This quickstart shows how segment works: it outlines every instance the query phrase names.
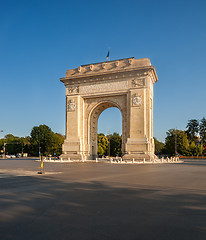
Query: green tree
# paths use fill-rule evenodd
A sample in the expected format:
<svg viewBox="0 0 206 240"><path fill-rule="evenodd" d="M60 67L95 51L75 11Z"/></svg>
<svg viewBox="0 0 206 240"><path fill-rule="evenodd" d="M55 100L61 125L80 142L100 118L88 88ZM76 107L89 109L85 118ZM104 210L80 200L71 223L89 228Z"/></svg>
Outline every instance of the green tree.
<svg viewBox="0 0 206 240"><path fill-rule="evenodd" d="M188 138L190 141L194 141L197 140L197 135L199 131L199 121L195 119L192 119L188 121L187 126L186 125L187 131L186 130L188 137Z"/></svg>
<svg viewBox="0 0 206 240"><path fill-rule="evenodd" d="M30 145L31 140L29 136L25 136L27 137L23 137L19 138L20 146L19 154L20 153L29 153L30 155L30 151L31 143Z"/></svg>
<svg viewBox="0 0 206 240"><path fill-rule="evenodd" d="M193 156L197 156L198 154L198 147L193 140L189 145L188 148L188 155Z"/></svg>
<svg viewBox="0 0 206 240"><path fill-rule="evenodd" d="M202 144L198 144L197 149L197 154L198 156L202 156L203 154L204 148Z"/></svg>
<svg viewBox="0 0 206 240"><path fill-rule="evenodd" d="M118 156L116 155L121 156L122 154L122 135L121 137L118 133L114 132L111 136L111 134L106 137L109 139L110 145L109 143L110 151L110 156Z"/></svg>
<svg viewBox="0 0 206 240"><path fill-rule="evenodd" d="M199 129L200 138L203 145L206 146L206 119L203 117L200 122Z"/></svg>
<svg viewBox="0 0 206 240"><path fill-rule="evenodd" d="M46 155L51 154L52 145L54 136L54 134L51 129L46 125L42 125L38 126L34 126L31 132L31 151L32 155L37 156L38 156L39 151L39 149L42 155Z"/></svg>
<svg viewBox="0 0 206 240"><path fill-rule="evenodd" d="M58 133L52 133L51 140L51 145L48 150L48 152L49 154L54 155L56 154L58 156L62 154L62 144L64 143L65 137L62 135Z"/></svg>
<svg viewBox="0 0 206 240"><path fill-rule="evenodd" d="M165 144L159 141L154 137L155 151L155 153L156 155L161 154L163 149L164 149L165 145Z"/></svg>
<svg viewBox="0 0 206 240"><path fill-rule="evenodd" d="M11 135L13 134L8 134L2 139L0 139L0 149L3 150L3 146L5 142L6 143L5 150L6 154L12 154L16 155L18 153L24 152L29 153L30 145L30 137L18 137Z"/></svg>
<svg viewBox="0 0 206 240"><path fill-rule="evenodd" d="M177 148L177 152L182 155L185 155L189 152L187 152L189 144L187 137L187 135L185 131L173 129L171 129L165 134L167 135L165 139L165 145L164 152L171 155L175 155L175 144Z"/></svg>
<svg viewBox="0 0 206 240"><path fill-rule="evenodd" d="M108 150L108 146L109 142L107 137L102 133L101 133L99 134L98 135L98 155L106 155Z"/></svg>
<svg viewBox="0 0 206 240"><path fill-rule="evenodd" d="M8 154L12 154L16 155L19 151L20 147L19 137L17 137L11 134L7 134L5 137L5 141L3 142L7 143L5 147L5 153Z"/></svg>

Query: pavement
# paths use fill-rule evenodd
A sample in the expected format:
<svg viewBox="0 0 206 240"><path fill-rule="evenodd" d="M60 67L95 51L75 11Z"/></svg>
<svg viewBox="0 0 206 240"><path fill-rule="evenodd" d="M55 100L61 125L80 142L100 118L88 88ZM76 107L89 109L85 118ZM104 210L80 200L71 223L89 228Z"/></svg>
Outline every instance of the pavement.
<svg viewBox="0 0 206 240"><path fill-rule="evenodd" d="M183 164L137 165L129 165L98 163L44 163L45 174L36 174L40 169L40 163L30 159L10 159L4 160L0 159L0 240L42 240L86 239L91 240L115 239L162 240L191 240L206 239L206 160L198 160L194 159L186 160Z"/></svg>

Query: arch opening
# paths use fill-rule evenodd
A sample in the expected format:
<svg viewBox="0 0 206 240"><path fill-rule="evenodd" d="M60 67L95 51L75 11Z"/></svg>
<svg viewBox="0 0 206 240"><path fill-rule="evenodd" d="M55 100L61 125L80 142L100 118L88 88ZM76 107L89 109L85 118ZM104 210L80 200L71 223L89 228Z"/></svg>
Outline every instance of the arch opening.
<svg viewBox="0 0 206 240"><path fill-rule="evenodd" d="M116 131L116 136L120 136L118 137L121 138L121 142L118 147L118 148L122 149L118 153L119 156L123 151L123 143L122 145L123 139L122 135L123 129L123 116L120 107L116 104L112 102L104 102L102 103L97 105L92 111L90 117L90 142L90 159L96 159L97 156L98 158L98 152L100 156L101 155L110 155L114 155L114 151L111 152L111 148L110 143L111 143L111 139L109 139L108 146L107 146L103 149L99 148L98 145L98 133L102 133L106 136L107 135L113 136L112 133ZM106 139L102 139L103 141ZM116 151L117 153L117 149L116 147ZM97 151L100 150L102 151Z"/></svg>

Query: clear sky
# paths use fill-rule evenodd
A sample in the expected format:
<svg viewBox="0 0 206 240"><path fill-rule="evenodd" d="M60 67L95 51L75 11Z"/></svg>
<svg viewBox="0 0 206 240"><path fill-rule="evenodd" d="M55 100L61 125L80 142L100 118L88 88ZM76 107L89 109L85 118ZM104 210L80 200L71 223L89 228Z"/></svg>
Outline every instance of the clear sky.
<svg viewBox="0 0 206 240"><path fill-rule="evenodd" d="M149 57L156 69L159 80L154 87L154 136L160 140L164 141L166 131L171 128L185 129L188 120L193 118L200 119L206 115L205 99L206 83L205 67L206 59L206 0L193 1L187 0L159 1L119 0L115 1L109 0L100 1L38 0L0 0L0 99L1 105L0 110L0 128L5 132L0 134L0 138L9 133L19 136L29 135L33 125L46 124L51 127L53 131L65 134L65 89L59 78L64 77L67 69L79 67L79 65L104 61L109 47L111 60L130 57L141 58ZM116 131L115 126L118 112L110 110L110 132ZM106 121L101 121L102 130Z"/></svg>

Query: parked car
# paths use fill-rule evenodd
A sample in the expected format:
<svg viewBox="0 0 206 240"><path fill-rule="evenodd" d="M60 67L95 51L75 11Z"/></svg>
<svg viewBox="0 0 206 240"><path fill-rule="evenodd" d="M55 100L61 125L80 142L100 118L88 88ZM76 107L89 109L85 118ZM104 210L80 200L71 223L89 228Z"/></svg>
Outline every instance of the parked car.
<svg viewBox="0 0 206 240"><path fill-rule="evenodd" d="M10 155L11 158L16 158L16 156L14 155Z"/></svg>

